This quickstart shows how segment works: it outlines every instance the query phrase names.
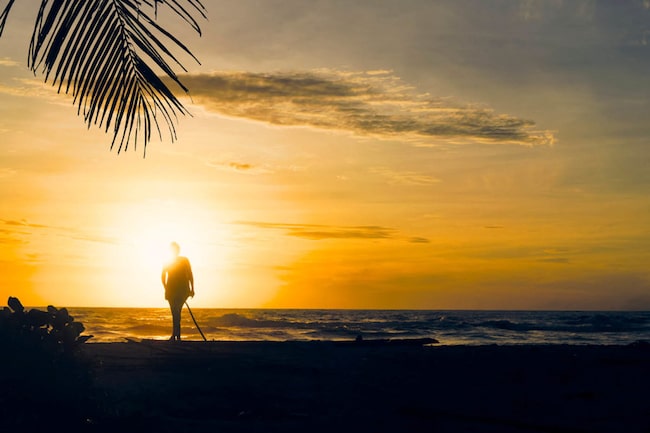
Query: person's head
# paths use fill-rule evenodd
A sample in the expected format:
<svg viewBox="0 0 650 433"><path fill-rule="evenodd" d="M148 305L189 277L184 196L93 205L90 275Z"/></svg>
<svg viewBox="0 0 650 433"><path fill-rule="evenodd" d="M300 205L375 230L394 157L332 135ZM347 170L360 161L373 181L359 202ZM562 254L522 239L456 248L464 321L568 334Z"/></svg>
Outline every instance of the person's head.
<svg viewBox="0 0 650 433"><path fill-rule="evenodd" d="M179 256L180 252L180 248L179 244L175 242L171 242L170 247L171 252L174 258Z"/></svg>

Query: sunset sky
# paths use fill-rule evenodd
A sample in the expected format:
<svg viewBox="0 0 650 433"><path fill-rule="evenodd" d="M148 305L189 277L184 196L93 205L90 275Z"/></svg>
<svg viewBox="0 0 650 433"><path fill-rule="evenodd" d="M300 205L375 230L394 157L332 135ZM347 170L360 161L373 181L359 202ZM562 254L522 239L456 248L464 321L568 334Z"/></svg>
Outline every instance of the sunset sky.
<svg viewBox="0 0 650 433"><path fill-rule="evenodd" d="M119 153L109 150L112 137L95 128L87 129L71 101L28 71L26 58L37 2L17 2L0 43L0 301L16 295L27 305L165 307L159 273L170 242L177 241L193 264L197 292L192 307L481 309L650 309L650 0L527 0L517 1L421 0L203 0L209 14L200 38L180 25L172 26L202 63L183 58L189 72L180 76L192 97L182 99L193 116L179 118L177 142L152 140L144 159L142 146Z"/></svg>

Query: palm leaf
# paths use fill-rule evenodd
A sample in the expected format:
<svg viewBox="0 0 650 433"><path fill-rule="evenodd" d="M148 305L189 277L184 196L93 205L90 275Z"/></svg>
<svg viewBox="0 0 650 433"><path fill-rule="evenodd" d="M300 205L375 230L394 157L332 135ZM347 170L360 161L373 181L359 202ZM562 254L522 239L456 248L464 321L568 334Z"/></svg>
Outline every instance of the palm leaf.
<svg viewBox="0 0 650 433"><path fill-rule="evenodd" d="M179 50L199 62L181 41L156 22L159 6L167 7L200 35L200 28L196 17L206 18L205 9L199 0L42 0L37 16L29 49L29 66L35 73L40 71L45 74L45 82L51 81L59 92L71 93L79 112L89 127L94 124L113 134L111 149L117 144L117 151L127 150L132 139L137 146L138 136L143 140L145 151L153 130L162 138L161 124L165 125L172 141L176 138L175 124L179 113L184 115L188 112L158 75L163 73L187 93L187 88L182 84L174 71L174 67L185 69L173 52ZM0 36L14 1L10 0L0 16Z"/></svg>
<svg viewBox="0 0 650 433"><path fill-rule="evenodd" d="M3 10L0 14L0 35L1 37L4 30L8 16L9 13L12 7L15 2L15 0L9 0L7 4Z"/></svg>

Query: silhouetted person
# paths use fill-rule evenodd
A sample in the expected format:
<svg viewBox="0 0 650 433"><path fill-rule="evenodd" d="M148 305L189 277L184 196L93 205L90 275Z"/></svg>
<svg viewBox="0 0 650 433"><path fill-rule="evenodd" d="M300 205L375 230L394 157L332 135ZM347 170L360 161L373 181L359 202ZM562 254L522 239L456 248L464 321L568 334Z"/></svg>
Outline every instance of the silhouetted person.
<svg viewBox="0 0 650 433"><path fill-rule="evenodd" d="M173 257L170 263L163 267L161 278L165 291L165 298L169 302L172 315L172 335L170 340L180 340L181 336L180 318L183 305L189 296L194 297L194 285L193 276L190 263L186 257L180 256L180 247L176 242L172 242L170 246Z"/></svg>

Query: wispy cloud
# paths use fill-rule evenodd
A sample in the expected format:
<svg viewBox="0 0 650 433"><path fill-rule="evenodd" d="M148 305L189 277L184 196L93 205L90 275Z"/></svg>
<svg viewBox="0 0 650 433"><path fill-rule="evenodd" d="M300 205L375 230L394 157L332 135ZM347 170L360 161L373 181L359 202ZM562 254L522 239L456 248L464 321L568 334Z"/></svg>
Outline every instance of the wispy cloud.
<svg viewBox="0 0 650 433"><path fill-rule="evenodd" d="M2 219L0 222L7 226L21 227L40 228L51 228L48 226L39 224L31 223L23 219L19 220L8 220Z"/></svg>
<svg viewBox="0 0 650 433"><path fill-rule="evenodd" d="M13 230L9 230L0 228L0 244L8 244L17 245L27 243L18 237L23 233L17 233Z"/></svg>
<svg viewBox="0 0 650 433"><path fill-rule="evenodd" d="M30 222L24 219L14 220L0 219L0 235L4 235L5 240L9 239L18 242L18 237L23 236L28 236L38 231L47 231L57 235L67 237L74 240L111 244L118 243L114 238L86 232L86 231L71 227L62 227L39 224Z"/></svg>
<svg viewBox="0 0 650 433"><path fill-rule="evenodd" d="M27 79L23 78L15 78L6 83L0 83L0 93L13 96L24 97L38 98L57 105L70 106L72 99L61 94L57 93L57 88L49 84L34 78Z"/></svg>
<svg viewBox="0 0 650 433"><path fill-rule="evenodd" d="M357 226L348 226L304 224L277 223L253 221L239 221L234 224L256 227L264 229L282 230L288 236L296 237L311 240L339 239L362 240L374 240L387 239L410 242L408 243L421 244L430 243L429 239L422 237L406 237L400 234L398 229L393 228L373 225Z"/></svg>
<svg viewBox="0 0 650 433"><path fill-rule="evenodd" d="M286 126L304 126L343 131L363 136L372 136L384 139L399 139L412 141L422 145L434 145L442 141L467 142L510 143L530 146L553 144L554 138L551 132L537 129L532 121L505 114L499 114L484 106L458 103L449 98L419 93L389 71L346 72L328 71L274 73L228 72L215 72L208 74L184 74L180 78L190 88L193 101L218 114Z"/></svg>
<svg viewBox="0 0 650 433"><path fill-rule="evenodd" d="M549 263L564 264L568 264L570 263L570 259L565 257L554 257L550 258L547 258L539 259L540 262Z"/></svg>
<svg viewBox="0 0 650 433"><path fill-rule="evenodd" d="M228 162L228 166L236 170L243 171L245 171L253 169L253 167L251 164L245 163L234 162L230 162L229 164Z"/></svg>
<svg viewBox="0 0 650 433"><path fill-rule="evenodd" d="M374 167L369 170L372 174L375 174L384 177L390 184L407 185L423 185L421 186L431 185L440 182L438 178L431 176L410 171L399 171L391 169L387 167Z"/></svg>
<svg viewBox="0 0 650 433"><path fill-rule="evenodd" d="M378 226L335 226L323 225L301 224L294 224L259 222L240 221L235 224L253 226L258 228L284 230L288 236L298 237L312 240L335 239L386 239L393 238L397 232L395 229Z"/></svg>
<svg viewBox="0 0 650 433"><path fill-rule="evenodd" d="M518 9L518 14L520 18L526 21L539 21L545 19L551 19L555 17L559 14L587 21L593 20L598 6L597 2L593 0L558 0L551 2L544 0L525 0L513 3L513 6Z"/></svg>
<svg viewBox="0 0 650 433"><path fill-rule="evenodd" d="M12 59L7 57L2 57L4 58L0 58L0 66L10 67L14 67L19 66L19 63Z"/></svg>
<svg viewBox="0 0 650 433"><path fill-rule="evenodd" d="M255 175L271 173L273 170L269 169L268 167L254 164L236 161L209 160L207 163L208 166L216 168L225 171L235 172L244 174Z"/></svg>
<svg viewBox="0 0 650 433"><path fill-rule="evenodd" d="M24 245L28 243L28 238L33 232L38 230L49 229L50 227L44 225L31 223L23 219L19 220L9 219L0 219L0 244Z"/></svg>

